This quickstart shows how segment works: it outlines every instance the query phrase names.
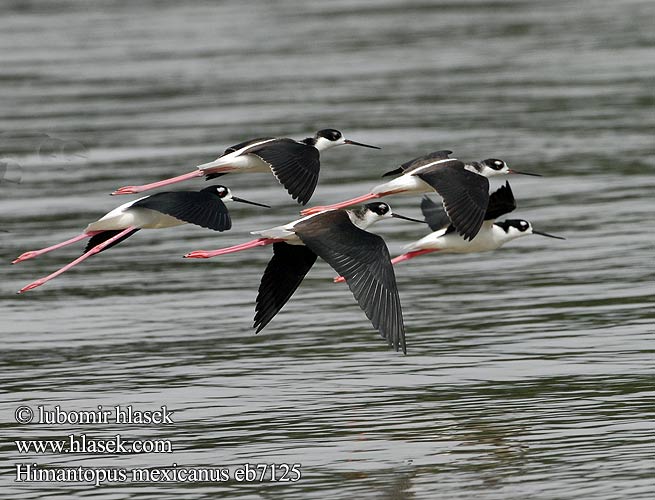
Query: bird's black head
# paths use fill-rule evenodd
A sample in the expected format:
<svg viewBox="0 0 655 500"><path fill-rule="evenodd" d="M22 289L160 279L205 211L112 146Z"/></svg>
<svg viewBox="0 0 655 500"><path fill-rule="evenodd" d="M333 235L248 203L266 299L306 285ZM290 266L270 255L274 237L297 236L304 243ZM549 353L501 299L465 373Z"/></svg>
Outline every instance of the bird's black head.
<svg viewBox="0 0 655 500"><path fill-rule="evenodd" d="M482 164L491 169L497 171L501 171L506 168L508 168L506 162L503 161L503 160L491 158L490 159L486 159L481 162Z"/></svg>
<svg viewBox="0 0 655 500"><path fill-rule="evenodd" d="M342 138L342 133L335 129L331 129L323 129L316 132L315 137L317 138L322 137L328 140L333 142L337 141Z"/></svg>
<svg viewBox="0 0 655 500"><path fill-rule="evenodd" d="M479 174L485 177L491 177L499 175L512 173L507 164L507 163L502 160L497 159L493 158L489 158L482 161L478 163L476 161L470 164L477 170Z"/></svg>
<svg viewBox="0 0 655 500"><path fill-rule="evenodd" d="M224 203L231 202L238 202L267 208L271 208L270 206L263 204L246 200L235 196L232 193L226 186L220 185L213 185L201 190L217 195Z"/></svg>
<svg viewBox="0 0 655 500"><path fill-rule="evenodd" d="M564 240L566 238L535 230L529 222L521 219L511 219L495 224L502 228L510 239L527 235L534 234L556 239Z"/></svg>
<svg viewBox="0 0 655 500"><path fill-rule="evenodd" d="M365 208L378 215L383 216L387 214L391 211L390 206L385 203L379 202L374 203L365 204Z"/></svg>
<svg viewBox="0 0 655 500"><path fill-rule="evenodd" d="M221 185L213 185L205 188L201 191L209 192L217 195L222 199L226 197L230 194L230 190L225 186Z"/></svg>
<svg viewBox="0 0 655 500"><path fill-rule="evenodd" d="M528 221L520 219L509 219L497 224L505 230L505 232L509 232L511 227L515 229L522 233L526 232L531 228L531 224Z"/></svg>

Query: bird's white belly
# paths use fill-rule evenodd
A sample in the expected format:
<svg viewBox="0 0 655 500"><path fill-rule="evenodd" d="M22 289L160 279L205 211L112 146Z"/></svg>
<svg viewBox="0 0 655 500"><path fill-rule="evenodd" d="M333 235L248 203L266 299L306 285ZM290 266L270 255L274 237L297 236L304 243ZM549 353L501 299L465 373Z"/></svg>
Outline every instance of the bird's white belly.
<svg viewBox="0 0 655 500"><path fill-rule="evenodd" d="M258 157L258 156L251 154L236 156L232 153L207 164L199 165L197 168L205 173L229 172L230 171L240 170L252 172L270 172L270 166Z"/></svg>
<svg viewBox="0 0 655 500"><path fill-rule="evenodd" d="M178 226L186 223L175 218L150 209L139 207L128 207L121 210L116 209L106 215L97 221L88 225L85 232L109 230L116 230L125 229L128 227L135 227L145 229L155 229Z"/></svg>
<svg viewBox="0 0 655 500"><path fill-rule="evenodd" d="M268 229L259 231L255 231L251 232L251 234L260 236L266 238L280 239L285 240L286 243L294 245L304 245L300 239L294 232L287 229L283 226L278 226Z"/></svg>
<svg viewBox="0 0 655 500"><path fill-rule="evenodd" d="M442 237L443 250L452 253L463 253L484 252L494 250L500 246L493 236L493 231L481 229L479 233L470 241L465 240L458 234L454 232Z"/></svg>
<svg viewBox="0 0 655 500"><path fill-rule="evenodd" d="M257 156L253 154L249 154L238 157L243 160L243 164L242 169L247 170L251 172L270 172L271 170L270 165Z"/></svg>
<svg viewBox="0 0 655 500"><path fill-rule="evenodd" d="M392 193L422 193L434 191L432 187L417 176L410 174L403 174L403 175L386 183L374 187L371 192L375 194Z"/></svg>
<svg viewBox="0 0 655 500"><path fill-rule="evenodd" d="M425 249L436 249L448 253L463 253L484 252L494 250L500 247L504 242L497 237L496 228L490 221L485 221L480 231L471 241L467 241L455 232L446 234L444 229L432 233L417 241L407 245L406 249L410 251Z"/></svg>
<svg viewBox="0 0 655 500"><path fill-rule="evenodd" d="M219 157L215 160L211 162L203 164L197 166L197 168L205 173L216 173L236 171L261 172L270 172L270 166L256 155L247 153L247 150L259 145L274 141L276 139L269 139L256 144L252 144L231 153Z"/></svg>

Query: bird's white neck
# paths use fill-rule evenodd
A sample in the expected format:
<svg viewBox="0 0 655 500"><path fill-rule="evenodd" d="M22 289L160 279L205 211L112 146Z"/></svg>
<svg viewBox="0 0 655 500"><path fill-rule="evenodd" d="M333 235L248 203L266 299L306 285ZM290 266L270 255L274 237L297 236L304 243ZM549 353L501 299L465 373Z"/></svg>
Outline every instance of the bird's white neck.
<svg viewBox="0 0 655 500"><path fill-rule="evenodd" d="M352 223L360 229L365 230L370 226L380 220L380 216L369 210L347 210L347 213Z"/></svg>
<svg viewBox="0 0 655 500"><path fill-rule="evenodd" d="M474 162L473 164L469 164L465 165L465 169L470 171L476 174L489 178L501 173L488 167L480 163Z"/></svg>
<svg viewBox="0 0 655 500"><path fill-rule="evenodd" d="M321 152L326 150L340 145L345 142L339 141L331 141L323 137L319 137L315 139L313 146Z"/></svg>
<svg viewBox="0 0 655 500"><path fill-rule="evenodd" d="M493 232L494 238L500 247L501 246L508 242L521 237L531 234L527 232L522 232L517 229L513 227L509 227L507 231L503 228L494 223L493 228Z"/></svg>

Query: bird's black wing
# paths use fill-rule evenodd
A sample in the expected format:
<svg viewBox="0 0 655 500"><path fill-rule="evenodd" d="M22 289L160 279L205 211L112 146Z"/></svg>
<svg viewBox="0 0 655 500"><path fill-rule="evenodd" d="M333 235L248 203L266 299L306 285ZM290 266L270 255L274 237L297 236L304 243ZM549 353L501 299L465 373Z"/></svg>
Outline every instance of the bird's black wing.
<svg viewBox="0 0 655 500"><path fill-rule="evenodd" d="M516 202L508 181L505 184L490 194L488 206L483 220L494 220L516 209ZM431 229L435 231L442 229L451 224L449 219L442 205L437 203L427 196L424 196L421 201L420 207L426 221Z"/></svg>
<svg viewBox="0 0 655 500"><path fill-rule="evenodd" d="M216 173L210 173L205 175L205 180L207 181L215 179L228 174L230 172L220 172Z"/></svg>
<svg viewBox="0 0 655 500"><path fill-rule="evenodd" d="M232 224L227 207L217 195L206 191L180 191L178 192L166 192L158 193L137 201L131 206L151 209L170 216L185 222L208 228L217 231L229 230Z"/></svg>
<svg viewBox="0 0 655 500"><path fill-rule="evenodd" d="M318 182L320 166L319 152L315 147L297 142L291 139L280 139L274 142L255 147L246 153L255 155L268 164L276 177L294 199L304 205L310 200Z"/></svg>
<svg viewBox="0 0 655 500"><path fill-rule="evenodd" d="M448 150L438 150L440 151L435 151L408 161L404 163L398 168L384 174L383 177L400 174L407 172L436 161L448 159L452 151Z"/></svg>
<svg viewBox="0 0 655 500"><path fill-rule="evenodd" d="M490 194L487 208L484 219L487 220L494 220L516 209L516 202L511 189L509 182L506 181L505 185L501 186L497 190Z"/></svg>
<svg viewBox="0 0 655 500"><path fill-rule="evenodd" d="M353 224L345 211L340 210L326 212L296 224L292 229L310 249L327 262L345 279L356 300L374 326L393 348L406 351L404 326L401 305L389 252L384 240L378 236L360 229Z"/></svg>
<svg viewBox="0 0 655 500"><path fill-rule="evenodd" d="M451 224L450 220L442 205L434 201L425 195L421 201L420 207L425 220L432 231L437 231Z"/></svg>
<svg viewBox="0 0 655 500"><path fill-rule="evenodd" d="M505 184L490 194L488 206L483 220L494 220L516 209L516 203L508 181ZM451 222L442 205L437 203L427 196L424 196L421 201L420 207L426 221L432 231L436 231L448 227L447 233L454 231L455 229Z"/></svg>
<svg viewBox="0 0 655 500"><path fill-rule="evenodd" d="M124 230L105 230L94 235L89 239L85 248L84 253L86 253L96 246L108 240ZM127 233L104 248L100 252L108 249L118 244L131 236L137 232L141 228L134 228L131 232Z"/></svg>
<svg viewBox="0 0 655 500"><path fill-rule="evenodd" d="M273 255L262 277L256 301L254 323L253 327L258 333L272 320L291 297L313 265L318 256L306 246L298 245L291 245L283 242L273 243Z"/></svg>
<svg viewBox="0 0 655 500"><path fill-rule="evenodd" d="M489 198L489 182L487 178L466 169L463 162L454 159L448 162L441 163L414 174L433 187L438 194L442 197L445 210L449 218L459 234L465 239L472 240L480 230L487 209Z"/></svg>

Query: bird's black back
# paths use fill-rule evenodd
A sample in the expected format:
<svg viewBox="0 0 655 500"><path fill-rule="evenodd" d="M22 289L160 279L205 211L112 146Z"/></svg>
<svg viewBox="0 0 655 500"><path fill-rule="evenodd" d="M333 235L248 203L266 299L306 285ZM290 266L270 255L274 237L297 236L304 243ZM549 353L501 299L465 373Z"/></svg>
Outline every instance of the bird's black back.
<svg viewBox="0 0 655 500"><path fill-rule="evenodd" d="M448 150L438 150L413 159L406 162L396 169L395 169L384 174L383 177L405 173L416 169L420 167L439 160L448 159L452 151Z"/></svg>

